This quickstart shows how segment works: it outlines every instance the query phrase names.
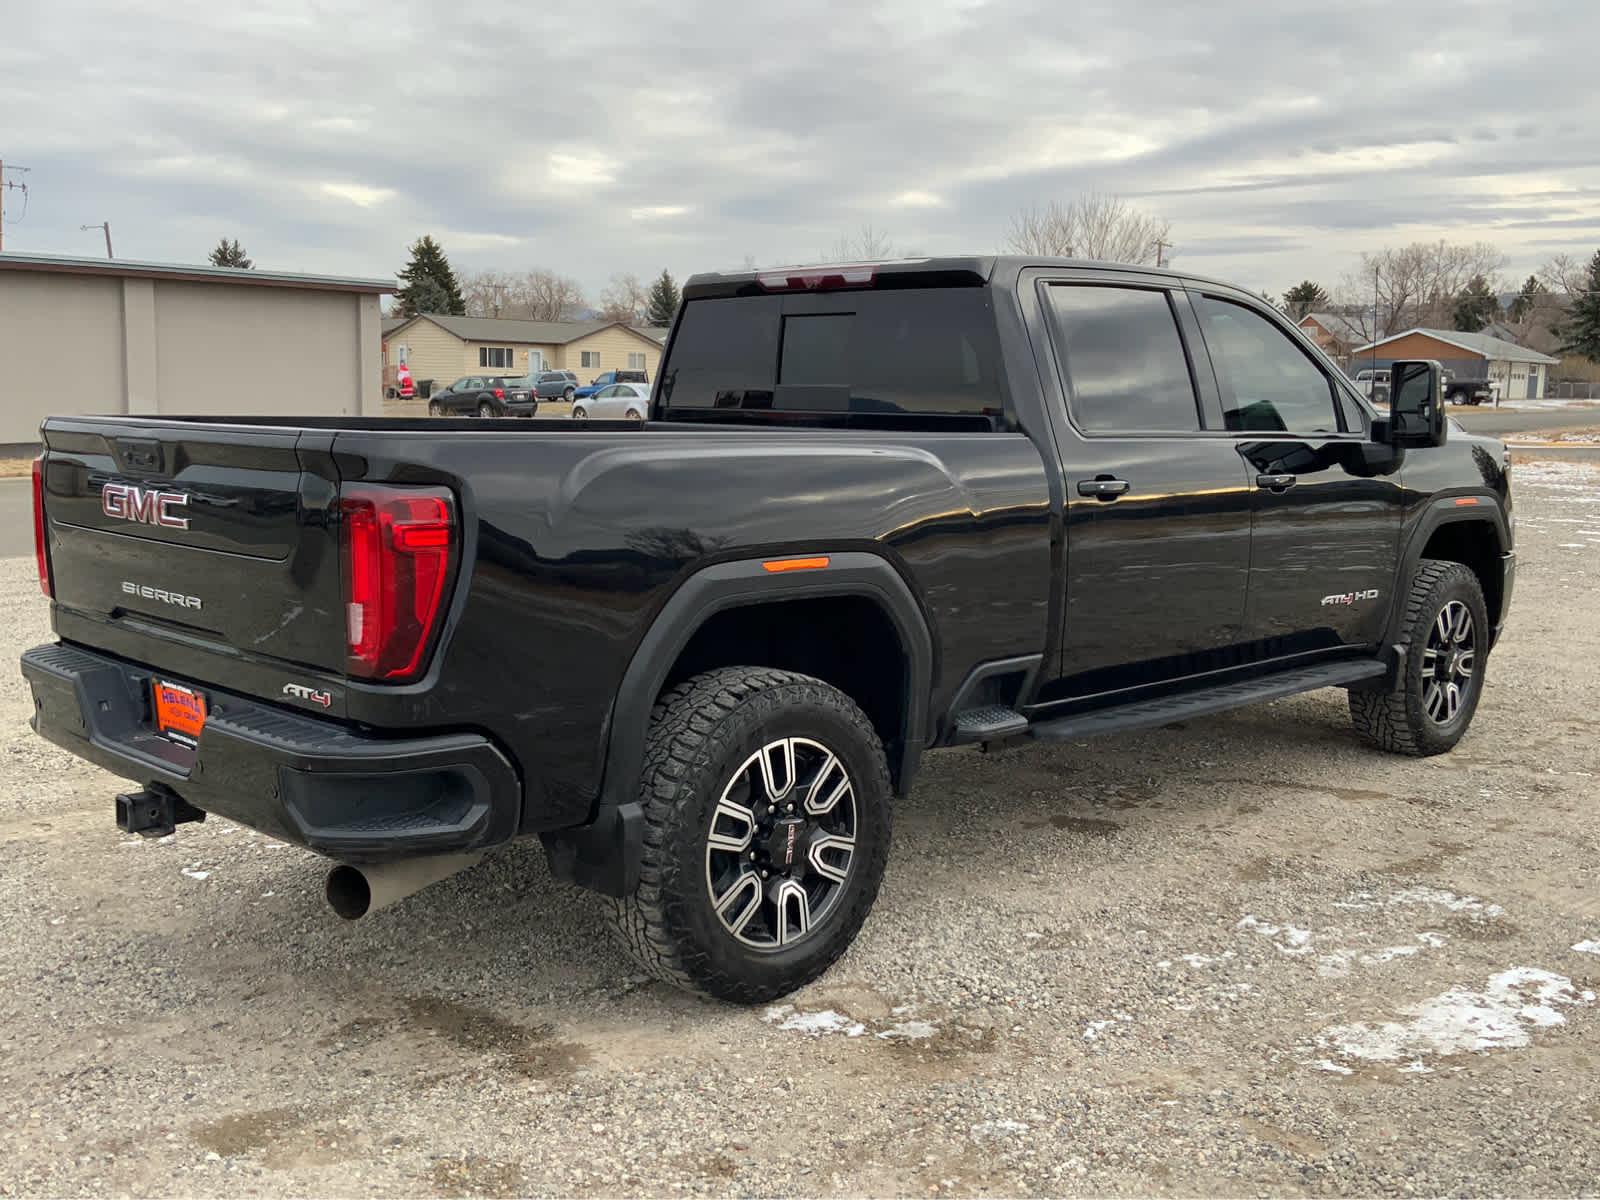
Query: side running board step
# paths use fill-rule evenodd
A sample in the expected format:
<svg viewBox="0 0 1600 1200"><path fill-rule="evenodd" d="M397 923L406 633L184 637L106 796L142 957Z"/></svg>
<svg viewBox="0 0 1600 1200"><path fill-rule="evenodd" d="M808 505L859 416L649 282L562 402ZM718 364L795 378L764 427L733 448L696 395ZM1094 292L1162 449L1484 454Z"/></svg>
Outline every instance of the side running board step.
<svg viewBox="0 0 1600 1200"><path fill-rule="evenodd" d="M1023 735L1029 730L1029 722L1026 717L1010 708L1000 705L989 705L961 711L955 718L954 744L964 744L1007 739Z"/></svg>
<svg viewBox="0 0 1600 1200"><path fill-rule="evenodd" d="M1032 723L1027 733L1038 740L1059 741L1161 726L1179 720L1192 718L1327 687L1347 685L1382 676L1387 668L1378 660L1358 660L1300 668L1210 688Z"/></svg>

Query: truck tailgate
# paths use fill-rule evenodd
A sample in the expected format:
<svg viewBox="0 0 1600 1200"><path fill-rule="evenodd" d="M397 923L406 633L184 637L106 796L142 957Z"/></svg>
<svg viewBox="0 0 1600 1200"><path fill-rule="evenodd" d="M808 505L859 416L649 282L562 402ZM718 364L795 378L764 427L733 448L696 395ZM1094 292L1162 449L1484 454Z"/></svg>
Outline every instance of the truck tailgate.
<svg viewBox="0 0 1600 1200"><path fill-rule="evenodd" d="M154 658L155 643L180 644L241 659L267 659L343 675L346 651L337 536L331 519L337 502L337 477L325 452L328 436L304 430L163 422L101 420L54 419L45 431L44 496L54 597L66 615L100 625L120 651L149 640Z"/></svg>

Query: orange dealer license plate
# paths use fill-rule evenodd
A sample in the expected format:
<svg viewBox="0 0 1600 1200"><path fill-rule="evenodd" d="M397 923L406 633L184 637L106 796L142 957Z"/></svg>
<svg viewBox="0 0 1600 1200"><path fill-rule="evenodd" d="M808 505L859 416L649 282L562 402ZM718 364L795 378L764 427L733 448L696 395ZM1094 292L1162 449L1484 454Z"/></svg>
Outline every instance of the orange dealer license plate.
<svg viewBox="0 0 1600 1200"><path fill-rule="evenodd" d="M154 717L157 731L172 740L188 747L195 747L206 720L207 710L204 695L187 687L158 680L154 684Z"/></svg>

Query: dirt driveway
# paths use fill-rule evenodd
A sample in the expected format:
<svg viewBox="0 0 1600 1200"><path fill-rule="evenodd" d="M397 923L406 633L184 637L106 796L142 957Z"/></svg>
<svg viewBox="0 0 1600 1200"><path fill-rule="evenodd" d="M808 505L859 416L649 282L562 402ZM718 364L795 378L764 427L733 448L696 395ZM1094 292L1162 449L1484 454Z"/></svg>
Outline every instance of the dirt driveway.
<svg viewBox="0 0 1600 1200"><path fill-rule="evenodd" d="M608 940L597 900L551 882L537 847L520 848L352 926L322 905L323 861L217 818L158 843L119 835L111 811L117 784L27 732L28 696L12 668L0 684L0 1195L1024 1194L1594 1194L1600 1173L1600 787L1600 472L1576 464L1517 467L1522 567L1512 621L1473 731L1452 755L1423 762L1384 757L1356 744L1336 690L1102 742L935 755L897 816L896 845L882 897L857 946L827 977L775 1010L706 1004L642 979ZM49 636L29 559L0 562L1 658Z"/></svg>

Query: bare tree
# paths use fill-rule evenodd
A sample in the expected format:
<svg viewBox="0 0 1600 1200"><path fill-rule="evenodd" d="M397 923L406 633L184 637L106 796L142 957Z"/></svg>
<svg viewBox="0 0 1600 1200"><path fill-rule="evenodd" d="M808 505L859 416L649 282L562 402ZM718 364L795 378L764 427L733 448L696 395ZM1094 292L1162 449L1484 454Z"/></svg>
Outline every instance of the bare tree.
<svg viewBox="0 0 1600 1200"><path fill-rule="evenodd" d="M1567 296L1576 296L1585 290L1588 271L1587 266L1568 254L1557 254L1536 271L1536 278L1549 292Z"/></svg>
<svg viewBox="0 0 1600 1200"><path fill-rule="evenodd" d="M1361 267L1343 277L1337 296L1340 309L1370 342L1416 327L1449 328L1455 306L1475 276L1482 276L1491 291L1499 291L1498 271L1506 264L1506 258L1490 243L1448 243L1441 239L1438 243L1418 243L1361 255Z"/></svg>
<svg viewBox="0 0 1600 1200"><path fill-rule="evenodd" d="M642 312L648 307L649 289L634 274L614 274L600 298L599 315L607 320L624 322L631 325L640 322Z"/></svg>
<svg viewBox="0 0 1600 1200"><path fill-rule="evenodd" d="M887 259L894 256L893 246L885 231L876 228L870 223L866 223L853 235L841 236L824 256L824 261L839 262L867 262Z"/></svg>
<svg viewBox="0 0 1600 1200"><path fill-rule="evenodd" d="M1026 210L1013 217L1007 240L1009 247L1019 253L1056 257L1074 257L1132 264L1167 262L1171 260L1170 222L1137 210L1119 198L1089 193L1069 202L1051 201L1046 207Z"/></svg>
<svg viewBox="0 0 1600 1200"><path fill-rule="evenodd" d="M558 322L572 320L588 305L578 281L546 269L535 269L528 271L523 280L527 292L527 319Z"/></svg>
<svg viewBox="0 0 1600 1200"><path fill-rule="evenodd" d="M459 283L467 315L479 317L521 317L525 315L526 301L525 288L520 280L506 272L481 271L460 274Z"/></svg>

